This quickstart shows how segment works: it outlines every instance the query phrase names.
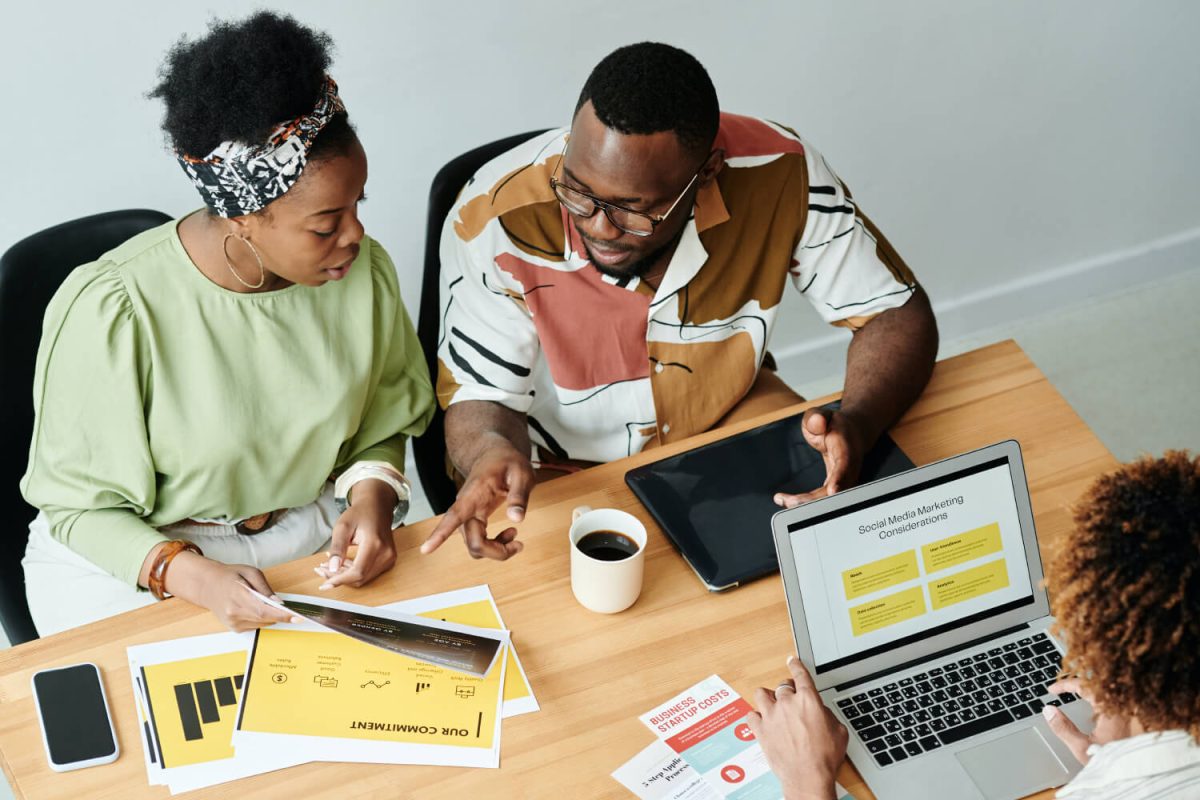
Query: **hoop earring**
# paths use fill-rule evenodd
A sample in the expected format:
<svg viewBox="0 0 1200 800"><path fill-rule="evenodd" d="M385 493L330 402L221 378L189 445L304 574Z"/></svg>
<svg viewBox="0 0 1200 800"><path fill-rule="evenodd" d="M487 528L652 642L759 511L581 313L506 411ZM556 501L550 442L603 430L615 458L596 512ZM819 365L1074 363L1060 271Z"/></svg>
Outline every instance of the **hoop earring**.
<svg viewBox="0 0 1200 800"><path fill-rule="evenodd" d="M227 233L223 239L222 247L228 269L233 275L239 283L248 288L255 289L261 288L265 283L265 267L260 255L257 250L247 238L233 233ZM257 261L260 271L260 277L258 283L254 284L249 283L242 278L232 263L227 251L227 245L228 239L235 236L250 249Z"/></svg>

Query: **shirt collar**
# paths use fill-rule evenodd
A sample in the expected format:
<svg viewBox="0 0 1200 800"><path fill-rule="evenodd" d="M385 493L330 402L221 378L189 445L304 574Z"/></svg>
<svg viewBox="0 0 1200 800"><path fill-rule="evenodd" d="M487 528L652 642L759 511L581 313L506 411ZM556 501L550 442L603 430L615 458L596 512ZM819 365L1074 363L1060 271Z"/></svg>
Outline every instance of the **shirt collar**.
<svg viewBox="0 0 1200 800"><path fill-rule="evenodd" d="M683 231L663 277L654 296L651 306L653 308L659 303L678 291L692 280L707 260L708 254L699 236L695 219L689 219Z"/></svg>
<svg viewBox="0 0 1200 800"><path fill-rule="evenodd" d="M1068 784L1058 791L1056 797L1066 798L1104 789L1123 781L1132 781L1172 772L1183 768L1200 766L1200 748L1184 730L1148 733L1088 748L1090 759L1081 772Z"/></svg>
<svg viewBox="0 0 1200 800"><path fill-rule="evenodd" d="M670 296L689 283L708 259L708 253L700 238L700 233L729 220L730 216L717 183L714 179L703 186L697 193L692 218L688 220L667 269L655 295L653 305Z"/></svg>
<svg viewBox="0 0 1200 800"><path fill-rule="evenodd" d="M697 232L703 232L730 219L730 216L715 178L701 187L697 193L694 210L694 216Z"/></svg>

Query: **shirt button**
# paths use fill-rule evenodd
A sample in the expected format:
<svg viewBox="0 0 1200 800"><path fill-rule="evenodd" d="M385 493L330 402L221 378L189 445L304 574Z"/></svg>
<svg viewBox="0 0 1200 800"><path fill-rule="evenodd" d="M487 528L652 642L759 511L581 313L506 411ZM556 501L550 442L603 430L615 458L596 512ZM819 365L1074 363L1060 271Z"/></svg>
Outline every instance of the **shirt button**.
<svg viewBox="0 0 1200 800"><path fill-rule="evenodd" d="M665 435L666 434L670 432L670 425L665 423L662 427L662 431Z"/></svg>
<svg viewBox="0 0 1200 800"><path fill-rule="evenodd" d="M664 371L664 367L662 363L657 363L654 368L656 373L661 373Z"/></svg>

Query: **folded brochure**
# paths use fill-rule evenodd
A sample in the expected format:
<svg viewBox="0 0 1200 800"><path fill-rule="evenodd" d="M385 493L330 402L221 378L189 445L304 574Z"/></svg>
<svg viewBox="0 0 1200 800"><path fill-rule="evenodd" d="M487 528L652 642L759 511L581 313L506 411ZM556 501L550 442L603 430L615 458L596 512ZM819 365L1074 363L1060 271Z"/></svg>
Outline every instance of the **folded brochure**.
<svg viewBox="0 0 1200 800"><path fill-rule="evenodd" d="M481 677L487 674L501 649L504 639L491 633L481 634L465 626L447 622L434 623L425 618L396 611L385 611L363 606L288 594L278 603L255 592L258 597L273 607L284 609L309 620L326 629L407 657Z"/></svg>
<svg viewBox="0 0 1200 800"><path fill-rule="evenodd" d="M651 746L613 773L613 777L640 797L665 798L735 798L739 800L777 800L783 797L782 787L768 765L763 751L746 721L746 715L754 709L720 677L713 675L656 707L639 718L667 748ZM842 798L846 791L837 785L837 797ZM690 769L683 769L677 759L682 759ZM697 777L703 780L705 787L696 782Z"/></svg>
<svg viewBox="0 0 1200 800"><path fill-rule="evenodd" d="M242 691L248 652L255 638L253 633L239 634L223 633L129 647L129 663L149 784L164 784L176 794L313 760L309 753L279 751L250 753L235 749L231 739ZM480 585L393 603L376 611L417 613L436 621L461 623L481 628L503 629L504 625L488 586ZM507 647L507 670L499 672L504 683L502 717L538 711L539 706L514 650ZM432 688L428 679L421 680L422 695ZM443 672L440 667L425 665L429 675ZM455 673L447 672L445 680L452 680ZM303 624L313 631L313 622Z"/></svg>

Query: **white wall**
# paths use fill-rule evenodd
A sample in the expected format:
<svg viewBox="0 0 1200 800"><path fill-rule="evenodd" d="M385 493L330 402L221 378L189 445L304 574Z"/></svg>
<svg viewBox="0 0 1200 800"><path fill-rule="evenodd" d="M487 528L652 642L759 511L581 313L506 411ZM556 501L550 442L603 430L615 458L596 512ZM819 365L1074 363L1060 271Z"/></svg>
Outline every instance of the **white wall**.
<svg viewBox="0 0 1200 800"><path fill-rule="evenodd" d="M1200 51L1192 39L1200 27L1200 3L1062 1L791 2L484 0L397 2L291 0L269 4L331 34L338 48L333 71L371 159L370 200L362 210L369 231L393 252L411 310L416 308L427 185L440 164L478 143L515 132L566 123L583 80L596 61L619 44L660 39L690 49L709 69L725 108L790 123L818 145L920 277L942 313L944 331L962 333L1005 317L1200 263ZM55 222L107 209L147 205L180 215L200 203L164 146L157 102L145 99L164 51L181 33L202 34L208 17L246 14L249 5L230 1L184 4L131 0L9 5L0 19L0 63L7 78L0 118L0 248ZM822 376L835 368L847 335L828 331L794 298L773 345L790 376Z"/></svg>

